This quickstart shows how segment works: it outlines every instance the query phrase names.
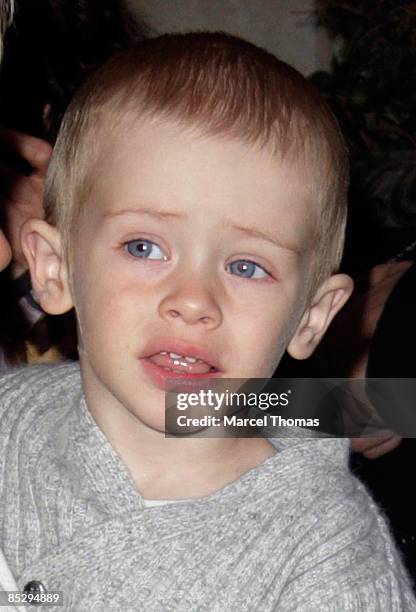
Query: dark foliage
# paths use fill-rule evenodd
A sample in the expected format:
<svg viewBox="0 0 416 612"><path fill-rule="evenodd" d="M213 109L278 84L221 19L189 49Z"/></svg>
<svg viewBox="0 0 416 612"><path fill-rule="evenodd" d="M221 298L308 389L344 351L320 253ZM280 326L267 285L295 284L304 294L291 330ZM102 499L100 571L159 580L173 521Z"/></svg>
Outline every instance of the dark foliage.
<svg viewBox="0 0 416 612"><path fill-rule="evenodd" d="M317 16L319 24L327 29L333 38L335 51L330 72L317 72L310 78L329 102L338 119L351 151L352 177L350 204L351 211L346 254L346 265L352 272L361 272L370 266L395 257L414 257L414 248L407 249L416 239L416 61L416 2L407 0L317 0Z"/></svg>

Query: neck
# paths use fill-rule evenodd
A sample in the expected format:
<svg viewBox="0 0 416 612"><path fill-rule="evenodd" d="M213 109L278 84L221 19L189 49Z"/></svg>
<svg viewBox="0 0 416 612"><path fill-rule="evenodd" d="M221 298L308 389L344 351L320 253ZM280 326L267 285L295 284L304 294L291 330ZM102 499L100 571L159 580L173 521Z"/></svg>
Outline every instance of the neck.
<svg viewBox="0 0 416 612"><path fill-rule="evenodd" d="M88 408L97 424L127 468L137 488L143 497L151 499L178 499L199 498L213 493L234 481L275 454L277 450L264 438L225 438L193 436L189 437L166 437L164 432L147 427L135 415L119 406L109 406L103 401L94 401L94 395L88 392L88 386L85 391Z"/></svg>

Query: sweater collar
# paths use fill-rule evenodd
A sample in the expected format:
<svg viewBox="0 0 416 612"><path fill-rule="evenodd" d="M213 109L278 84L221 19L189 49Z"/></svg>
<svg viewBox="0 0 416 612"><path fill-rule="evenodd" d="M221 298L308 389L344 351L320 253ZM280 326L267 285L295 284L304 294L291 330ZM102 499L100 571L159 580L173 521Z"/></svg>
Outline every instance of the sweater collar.
<svg viewBox="0 0 416 612"><path fill-rule="evenodd" d="M286 481L288 472L292 475L294 489L302 485L302 479L313 477L317 470L348 471L349 441L345 439L306 437L310 435L305 430L291 431L286 430L285 437L270 438L270 441L277 450L276 454L258 466L248 471L238 479L206 497L191 501L203 504L237 504L243 497L246 503L251 497L254 503L260 496L278 492L281 480ZM77 403L78 417L76 421L74 439L87 481L95 496L100 499L102 507L111 514L140 511L145 508L143 497L137 489L127 468L91 415L83 394ZM168 504L171 508L175 506L186 507L186 503L181 501L177 504ZM286 478L280 478L283 470Z"/></svg>

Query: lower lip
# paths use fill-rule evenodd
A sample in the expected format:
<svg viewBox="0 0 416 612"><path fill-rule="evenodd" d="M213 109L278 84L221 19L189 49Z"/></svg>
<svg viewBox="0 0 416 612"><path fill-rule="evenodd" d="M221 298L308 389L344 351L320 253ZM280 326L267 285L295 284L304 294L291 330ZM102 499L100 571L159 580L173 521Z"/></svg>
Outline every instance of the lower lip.
<svg viewBox="0 0 416 612"><path fill-rule="evenodd" d="M216 370L205 374L193 374L182 372L176 372L171 370L167 370L164 368L155 364L149 358L143 358L139 360L145 370L155 385L163 390L166 390L168 380L176 380L180 379L187 381L206 379L219 378L221 377L221 372Z"/></svg>

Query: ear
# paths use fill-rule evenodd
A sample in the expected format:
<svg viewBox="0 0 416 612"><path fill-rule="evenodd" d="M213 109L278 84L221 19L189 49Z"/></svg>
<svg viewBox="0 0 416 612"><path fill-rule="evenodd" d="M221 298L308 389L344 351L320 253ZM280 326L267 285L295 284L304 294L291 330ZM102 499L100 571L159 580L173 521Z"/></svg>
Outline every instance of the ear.
<svg viewBox="0 0 416 612"><path fill-rule="evenodd" d="M30 219L22 226L21 235L21 245L29 266L34 294L36 299L44 311L50 314L62 314L71 309L73 305L68 278L69 278L67 265L63 258L61 240L58 230L42 220L36 219Z"/></svg>
<svg viewBox="0 0 416 612"><path fill-rule="evenodd" d="M287 350L292 357L296 359L306 359L312 354L322 338L334 317L344 305L352 293L353 287L353 282L351 278L344 274L336 274L327 279L319 288L314 297L311 304L305 312L298 327L287 348Z"/></svg>

